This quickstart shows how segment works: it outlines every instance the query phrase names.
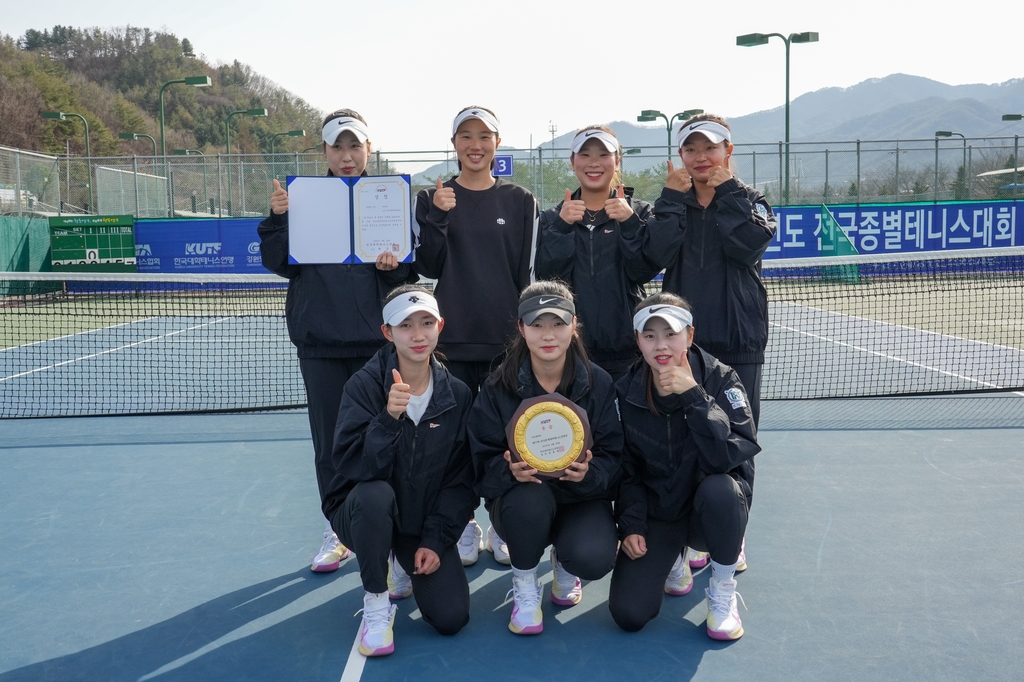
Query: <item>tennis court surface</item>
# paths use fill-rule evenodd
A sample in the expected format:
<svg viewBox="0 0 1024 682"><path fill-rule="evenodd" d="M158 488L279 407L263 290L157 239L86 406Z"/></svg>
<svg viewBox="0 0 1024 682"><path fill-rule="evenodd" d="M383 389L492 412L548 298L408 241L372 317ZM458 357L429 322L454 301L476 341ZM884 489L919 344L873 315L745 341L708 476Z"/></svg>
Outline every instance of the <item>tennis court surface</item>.
<svg viewBox="0 0 1024 682"><path fill-rule="evenodd" d="M367 661L352 653L362 595L354 559L334 574L313 574L307 563L321 542L306 416L302 412L1 421L0 534L0 682L19 680L621 680L625 679L892 680L1018 679L1024 651L1024 500L1024 396L774 402L765 403L754 507L747 536L748 569L739 579L746 635L735 643L713 642L703 632L705 571L689 596L666 598L661 615L638 634L619 632L607 610L607 578L585 586L582 604L562 611L545 604L545 633L521 638L508 632L510 573L486 554L468 571L473 591L471 623L454 638L442 638L416 617L414 598L399 603L394 656Z"/></svg>

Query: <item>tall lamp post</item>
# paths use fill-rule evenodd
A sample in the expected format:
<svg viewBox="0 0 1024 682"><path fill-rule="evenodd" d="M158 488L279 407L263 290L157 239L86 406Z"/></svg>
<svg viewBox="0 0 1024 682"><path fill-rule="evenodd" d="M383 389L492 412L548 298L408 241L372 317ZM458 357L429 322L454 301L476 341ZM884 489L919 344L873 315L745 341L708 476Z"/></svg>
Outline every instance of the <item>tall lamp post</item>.
<svg viewBox="0 0 1024 682"><path fill-rule="evenodd" d="M779 33L755 33L737 36L736 41L737 46L751 47L768 44L770 37L777 37L783 40L785 45L785 165L784 202L788 205L790 197L790 170L789 166L790 144L790 47L792 43L805 43L818 42L820 35L816 32L803 32L801 33L792 33L787 36Z"/></svg>
<svg viewBox="0 0 1024 682"><path fill-rule="evenodd" d="M1019 135L1014 135L1014 150L1013 163L1014 167L1013 176L1013 188L1014 198L1017 198L1018 170L1018 161ZM1024 115L1020 114L1005 114L1001 116L1003 121L1020 121L1024 119Z"/></svg>
<svg viewBox="0 0 1024 682"><path fill-rule="evenodd" d="M175 155L198 155L204 157L202 161L204 183L204 200L206 205L209 205L209 200L205 154L199 150L187 149L174 149L172 153ZM213 212L212 207L210 211L211 215ZM194 207L193 211L196 212Z"/></svg>
<svg viewBox="0 0 1024 682"><path fill-rule="evenodd" d="M208 87L212 86L212 80L207 76L194 76L169 81L164 83L159 90L160 132L161 138L161 155L166 157L165 130L165 124L164 103L163 99L164 91L167 87L173 84L183 84L195 87Z"/></svg>
<svg viewBox="0 0 1024 682"><path fill-rule="evenodd" d="M275 151L274 145L277 138L283 136L302 137L306 137L306 131L301 129L299 130L295 130L284 132L275 133L271 138L270 143L270 149L272 168L275 178L276 176L276 159L274 155Z"/></svg>
<svg viewBox="0 0 1024 682"><path fill-rule="evenodd" d="M226 149L228 157L230 157L230 122L231 118L237 115L245 115L253 117L264 117L268 116L267 109L258 109L238 110L229 113L225 121L226 143ZM232 215L232 204L230 158L228 158L227 163L228 203L228 214Z"/></svg>
<svg viewBox="0 0 1024 682"><path fill-rule="evenodd" d="M967 194L966 190L967 186L967 168L966 164L967 160L967 152L966 139L964 135L958 132L952 131L935 131L935 137L937 138L942 137L949 138L955 135L961 137L963 141L963 158L962 162L963 178L963 190L964 194ZM954 198L961 199L968 198L964 196L956 197L954 194Z"/></svg>
<svg viewBox="0 0 1024 682"><path fill-rule="evenodd" d="M118 134L119 139L130 140L136 140L142 138L149 139L152 144L153 150L153 156L157 157L157 148L155 139L151 135L140 133L126 132L122 132Z"/></svg>
<svg viewBox="0 0 1024 682"><path fill-rule="evenodd" d="M231 118L237 115L245 115L253 117L264 117L268 116L268 111L265 108L261 109L255 109L241 110L230 112L227 117L225 122L226 142L226 151L229 156L230 154L230 122Z"/></svg>
<svg viewBox="0 0 1024 682"><path fill-rule="evenodd" d="M691 118L696 115L704 113L704 109L690 109L675 114L670 117L657 110L642 110L640 115L635 119L639 122L652 122L660 118L664 119L666 123L667 135L667 149L668 159L671 160L673 154L672 149L672 127L675 120L683 122Z"/></svg>
<svg viewBox="0 0 1024 682"><path fill-rule="evenodd" d="M75 117L81 119L84 125L85 131L85 144L88 176L86 186L88 190L90 208L93 208L92 180L91 167L91 154L90 139L88 123L84 116L76 113L66 112L42 112L42 119L64 120L68 117Z"/></svg>

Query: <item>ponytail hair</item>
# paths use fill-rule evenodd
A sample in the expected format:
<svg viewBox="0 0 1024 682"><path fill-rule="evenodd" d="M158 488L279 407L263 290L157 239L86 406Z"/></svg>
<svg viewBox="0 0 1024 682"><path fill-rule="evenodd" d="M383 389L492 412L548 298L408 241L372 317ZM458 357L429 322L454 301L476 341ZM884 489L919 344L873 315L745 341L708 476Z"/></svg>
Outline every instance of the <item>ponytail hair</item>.
<svg viewBox="0 0 1024 682"><path fill-rule="evenodd" d="M670 292L662 291L649 296L636 305L633 312L634 315L644 308L656 305L668 305L682 308L692 313L692 306L686 299ZM654 371L645 358L640 360L646 368L646 395L648 407L651 413L655 415L660 415L654 401L654 391L653 387L655 382Z"/></svg>
<svg viewBox="0 0 1024 682"><path fill-rule="evenodd" d="M520 327L523 322L519 321L520 332L515 334L508 346L501 362L488 379L490 383L512 394L517 394L519 389L519 373L523 363L530 358L530 351ZM577 326L566 352L562 376L556 391L567 397L579 365L586 366L589 386L593 386L593 373L588 356ZM525 287L519 298L520 304L531 298L539 296L559 296L573 301L574 297L568 286L557 280L542 280Z"/></svg>

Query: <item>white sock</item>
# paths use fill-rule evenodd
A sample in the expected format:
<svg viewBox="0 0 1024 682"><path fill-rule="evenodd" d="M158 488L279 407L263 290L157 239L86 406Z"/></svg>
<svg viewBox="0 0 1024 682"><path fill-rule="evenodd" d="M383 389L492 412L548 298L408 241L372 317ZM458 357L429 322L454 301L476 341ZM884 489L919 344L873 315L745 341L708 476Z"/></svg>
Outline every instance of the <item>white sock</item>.
<svg viewBox="0 0 1024 682"><path fill-rule="evenodd" d="M333 529L329 520L325 517L324 516L325 524L325 531L329 531L333 533Z"/></svg>
<svg viewBox="0 0 1024 682"><path fill-rule="evenodd" d="M364 608L386 608L389 604L389 592L377 593L372 593L366 590L364 597Z"/></svg>
<svg viewBox="0 0 1024 682"><path fill-rule="evenodd" d="M535 582L537 578L536 574L540 564L531 569L520 569L512 567L513 576L521 580L529 579Z"/></svg>
<svg viewBox="0 0 1024 682"><path fill-rule="evenodd" d="M712 579L720 583L729 580L733 580L737 563L734 563L730 565L723 565L716 562L712 559L711 563L712 571Z"/></svg>

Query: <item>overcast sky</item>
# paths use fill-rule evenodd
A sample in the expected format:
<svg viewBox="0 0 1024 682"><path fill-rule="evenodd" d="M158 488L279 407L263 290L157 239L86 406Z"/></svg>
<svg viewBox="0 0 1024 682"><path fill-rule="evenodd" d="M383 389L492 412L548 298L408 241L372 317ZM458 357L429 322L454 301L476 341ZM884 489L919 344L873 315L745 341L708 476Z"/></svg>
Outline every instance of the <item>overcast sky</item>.
<svg viewBox="0 0 1024 682"><path fill-rule="evenodd" d="M651 108L670 114L693 107L731 117L783 105L785 86L784 46L779 38L755 49L735 46L737 34L818 31L821 42L792 46L791 97L826 87L847 87L867 79L903 72L951 84L996 83L1024 76L1020 50L1019 15L1013 3L980 0L943 11L941 5L872 0L846 2L737 0L709 3L650 0L566 2L559 0L436 0L234 1L185 0L125 3L121 0L54 0L5 3L0 31L17 39L30 27L40 30L56 25L109 28L128 25L164 30L186 39L212 64L238 59L323 111L350 106L367 117L375 146L385 151L443 149L447 146L451 120L460 108L474 103L494 109L502 120L502 144L526 147L550 138L549 122L562 133L593 123L635 119L640 109Z"/></svg>

